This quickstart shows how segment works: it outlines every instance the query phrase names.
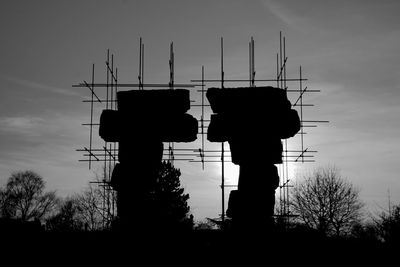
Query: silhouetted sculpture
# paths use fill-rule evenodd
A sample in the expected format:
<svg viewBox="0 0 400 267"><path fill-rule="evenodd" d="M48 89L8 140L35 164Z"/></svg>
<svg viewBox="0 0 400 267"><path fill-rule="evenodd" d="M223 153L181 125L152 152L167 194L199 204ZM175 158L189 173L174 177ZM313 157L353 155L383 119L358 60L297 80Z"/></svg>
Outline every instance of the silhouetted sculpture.
<svg viewBox="0 0 400 267"><path fill-rule="evenodd" d="M99 134L106 142L119 142L118 163L114 168L111 181L112 186L117 192L117 211L121 226L125 229L136 227L148 227L155 220L154 193L155 185L163 154L163 142L190 142L197 139L198 123L196 119L186 113L190 107L189 91L184 89L176 89L174 90L140 90L122 91L117 93L118 110L103 110L100 120Z"/></svg>
<svg viewBox="0 0 400 267"><path fill-rule="evenodd" d="M227 216L231 217L233 225L240 229L257 224L263 225L272 223L273 219L275 200L275 190L279 184L279 178L277 169L275 165L282 163L282 145L281 140L294 136L300 129L300 122L297 112L291 108L291 104L284 89L270 87L252 87L250 88L209 88L206 95L210 103L213 112L209 126L207 138L212 142L228 142L230 146L232 162L240 166L238 189L231 192L228 203Z"/></svg>

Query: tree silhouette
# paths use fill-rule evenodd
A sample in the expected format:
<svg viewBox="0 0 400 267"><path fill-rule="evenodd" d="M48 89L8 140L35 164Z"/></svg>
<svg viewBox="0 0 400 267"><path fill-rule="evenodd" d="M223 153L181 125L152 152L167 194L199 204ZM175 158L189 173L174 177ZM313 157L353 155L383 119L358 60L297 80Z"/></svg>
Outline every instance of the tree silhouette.
<svg viewBox="0 0 400 267"><path fill-rule="evenodd" d="M113 216L111 216L105 208L104 201L104 192L101 187L90 184L81 193L77 193L63 201L60 206L58 213L46 221L46 226L48 230L65 232L76 231L97 231L106 229L110 227Z"/></svg>
<svg viewBox="0 0 400 267"><path fill-rule="evenodd" d="M0 189L0 202L1 206L0 208L2 217L18 219L25 221L39 220L43 219L53 211L56 206L58 200L54 192L44 192L45 187L45 183L42 177L33 171L19 171L11 174L4 189Z"/></svg>
<svg viewBox="0 0 400 267"><path fill-rule="evenodd" d="M363 205L359 199L359 191L349 182L342 177L337 169L333 167L327 167L315 170L313 174L304 178L302 181L298 182L294 188L291 206L294 213L299 215L299 220L310 227L318 230L322 233L328 235L344 235L350 233L352 226L360 221L361 215L361 210Z"/></svg>
<svg viewBox="0 0 400 267"><path fill-rule="evenodd" d="M180 170L175 168L170 162L162 162L156 184L150 202L146 204L149 210L148 214L152 215L146 221L159 229L167 230L176 229L191 229L193 226L193 217L190 213L190 208L188 204L189 195L184 193L184 189L181 188L180 179L181 174ZM98 186L89 185L82 193L76 194L62 203L57 214L47 220L47 229L54 231L70 231L85 230L89 231L106 229L107 225L108 219L112 219L104 209L104 191ZM101 176L96 176L97 180ZM143 220L143 218L138 218L138 220Z"/></svg>
<svg viewBox="0 0 400 267"><path fill-rule="evenodd" d="M104 210L102 205L103 201L103 197L102 192L100 188L96 186L89 185L83 192L74 196L74 201L77 208L77 214L78 220L82 222L86 230L92 231L95 230L100 230L104 228L104 223L103 218L104 214Z"/></svg>
<svg viewBox="0 0 400 267"><path fill-rule="evenodd" d="M375 222L378 234L381 239L386 242L391 244L395 243L396 244L400 243L400 205L397 205L392 207L390 211L381 213L378 218Z"/></svg>
<svg viewBox="0 0 400 267"><path fill-rule="evenodd" d="M189 215L190 209L187 202L189 198L189 194L185 194L183 188L181 188L180 179L181 171L177 169L169 162L163 160L159 173L154 194L156 214L159 220L163 225L163 227L173 227L177 228L188 227L193 227L193 216Z"/></svg>
<svg viewBox="0 0 400 267"><path fill-rule="evenodd" d="M13 207L12 199L11 196L8 191L0 187L0 218L13 218L15 214L15 210Z"/></svg>
<svg viewBox="0 0 400 267"><path fill-rule="evenodd" d="M46 229L49 231L67 232L83 230L84 228L84 223L80 220L78 212L78 208L77 203L75 198L68 198L61 203L59 212L53 216L46 220Z"/></svg>

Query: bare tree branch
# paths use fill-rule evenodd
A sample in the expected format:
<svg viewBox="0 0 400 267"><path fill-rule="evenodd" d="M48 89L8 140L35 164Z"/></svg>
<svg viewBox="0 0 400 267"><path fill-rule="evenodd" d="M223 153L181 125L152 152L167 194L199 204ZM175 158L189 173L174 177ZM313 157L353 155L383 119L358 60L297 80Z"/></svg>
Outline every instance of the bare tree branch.
<svg viewBox="0 0 400 267"><path fill-rule="evenodd" d="M36 219L40 220L47 216L52 210L56 206L57 198L54 192L44 193L45 183L42 177L33 171L20 171L12 173L4 190L2 190L1 197L1 204L2 216L13 218L18 218L24 221L28 221Z"/></svg>
<svg viewBox="0 0 400 267"><path fill-rule="evenodd" d="M293 212L299 215L300 220L309 227L314 228L325 234L332 235L337 235L348 234L355 223L359 222L363 205L359 199L359 191L349 182L340 176L339 171L333 167L328 167L315 170L313 174L303 178L294 188L292 206Z"/></svg>

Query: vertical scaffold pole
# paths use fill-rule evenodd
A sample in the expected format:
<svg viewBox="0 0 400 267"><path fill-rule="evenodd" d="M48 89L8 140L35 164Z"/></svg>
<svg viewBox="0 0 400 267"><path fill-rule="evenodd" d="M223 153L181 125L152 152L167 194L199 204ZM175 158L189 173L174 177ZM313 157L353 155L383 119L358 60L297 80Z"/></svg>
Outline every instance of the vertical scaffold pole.
<svg viewBox="0 0 400 267"><path fill-rule="evenodd" d="M94 96L94 87L95 69L95 64L93 64L92 67L92 71L91 90L91 99L90 104L91 102L90 121L90 125L89 150L89 169L91 169L91 163L92 149L93 131L93 114Z"/></svg>
<svg viewBox="0 0 400 267"><path fill-rule="evenodd" d="M225 220L225 190L224 165L224 142L222 142L221 145L221 181L222 201L222 210L221 217L223 223ZM223 90L224 86L224 74L223 55L223 37L221 37L221 87Z"/></svg>

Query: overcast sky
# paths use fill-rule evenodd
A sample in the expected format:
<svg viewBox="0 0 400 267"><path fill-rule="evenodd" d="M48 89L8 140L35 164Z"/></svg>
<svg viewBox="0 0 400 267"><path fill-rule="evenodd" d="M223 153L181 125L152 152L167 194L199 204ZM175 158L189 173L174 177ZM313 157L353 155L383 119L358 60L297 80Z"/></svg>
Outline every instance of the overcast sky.
<svg viewBox="0 0 400 267"><path fill-rule="evenodd" d="M72 85L90 79L91 64L96 64L96 81L105 82L104 63L108 47L113 52L121 83L137 83L139 38L143 38L145 45L145 82L169 83L169 44L173 40L175 49L175 83L186 83L201 77L201 66L205 66L206 78L219 79L220 37L224 37L225 78L248 78L248 42L252 36L255 40L256 78L275 78L275 58L279 48L279 31L287 37L288 76L297 78L300 64L305 77L309 79L305 85L310 89L321 90L321 93L306 96L305 101L316 105L305 110L306 119L330 120L330 124L322 124L306 131L305 146L317 151L314 163L291 165L292 180L299 173L304 173L318 166L334 165L354 184L361 189L361 199L366 202L368 211L374 212L387 207L389 191L392 203L400 203L399 117L400 85L400 2L395 0L311 1L240 0L106 1L25 1L1 0L0 7L0 177L2 185L13 171L31 169L44 176L49 190L57 190L59 195L66 196L81 191L94 176L85 163L78 162L82 155L74 150L88 145L88 130L81 125L89 120L89 106L81 101L90 94L87 90L72 87ZM182 172L181 181L190 196L190 204L195 218L217 217L220 212L220 165L208 163L203 171L199 163L175 162ZM227 166L227 181L235 184L237 167Z"/></svg>

